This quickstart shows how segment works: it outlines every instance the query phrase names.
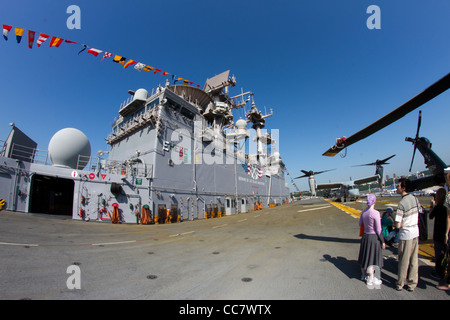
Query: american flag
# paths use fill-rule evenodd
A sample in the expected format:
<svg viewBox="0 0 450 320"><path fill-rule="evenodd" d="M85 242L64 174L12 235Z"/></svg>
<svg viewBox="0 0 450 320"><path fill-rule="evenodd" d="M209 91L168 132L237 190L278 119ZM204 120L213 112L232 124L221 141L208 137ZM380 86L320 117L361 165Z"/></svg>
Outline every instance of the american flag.
<svg viewBox="0 0 450 320"><path fill-rule="evenodd" d="M258 167L255 165L248 164L242 163L242 166L246 173L252 177L253 179L257 179L261 178L263 174L263 170Z"/></svg>

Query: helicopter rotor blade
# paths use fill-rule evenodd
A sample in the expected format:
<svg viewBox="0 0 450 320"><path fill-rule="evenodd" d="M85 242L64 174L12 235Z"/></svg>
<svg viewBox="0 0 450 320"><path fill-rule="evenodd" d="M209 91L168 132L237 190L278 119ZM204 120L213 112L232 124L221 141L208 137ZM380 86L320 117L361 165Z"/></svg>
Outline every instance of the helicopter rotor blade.
<svg viewBox="0 0 450 320"><path fill-rule="evenodd" d="M371 163L358 165L351 166L353 167L366 166L376 165L376 162Z"/></svg>
<svg viewBox="0 0 450 320"><path fill-rule="evenodd" d="M414 149L412 158L409 170L410 173L412 169L412 168L415 155L416 149L417 149L416 145L414 145Z"/></svg>
<svg viewBox="0 0 450 320"><path fill-rule="evenodd" d="M417 108L444 92L450 88L450 72L448 74L433 84L423 91L400 106L383 117L356 133L349 137L344 139L342 138L333 146L326 151L322 156L334 156L347 147L371 135L396 121Z"/></svg>
<svg viewBox="0 0 450 320"><path fill-rule="evenodd" d="M321 171L317 172L314 172L314 174L318 174L327 172L332 171L337 169L330 169L328 170Z"/></svg>
<svg viewBox="0 0 450 320"><path fill-rule="evenodd" d="M380 161L380 162L384 164L389 164L385 161L387 161L394 157L395 156L397 156L395 154L387 158Z"/></svg>
<svg viewBox="0 0 450 320"><path fill-rule="evenodd" d="M395 156L395 154L393 155L382 160L378 160L374 162L365 164L357 165L351 167L366 166L379 165L390 164L386 162Z"/></svg>
<svg viewBox="0 0 450 320"><path fill-rule="evenodd" d="M416 135L415 139L417 140L419 137L419 132L421 125L421 112L422 112L420 109L419 114L418 124L417 128Z"/></svg>
<svg viewBox="0 0 450 320"><path fill-rule="evenodd" d="M337 170L335 169L329 169L331 170L326 170L322 171L314 172L311 170L312 171L301 170L299 170L305 174L303 175L298 177L292 178L295 179L306 177L309 177L313 175L315 175L326 172L334 170Z"/></svg>
<svg viewBox="0 0 450 320"><path fill-rule="evenodd" d="M411 172L415 155L415 154L417 147L417 142L419 138L419 133L421 125L421 111L419 111L419 115L417 129L415 139L413 139L414 149L412 158L409 170L409 172Z"/></svg>

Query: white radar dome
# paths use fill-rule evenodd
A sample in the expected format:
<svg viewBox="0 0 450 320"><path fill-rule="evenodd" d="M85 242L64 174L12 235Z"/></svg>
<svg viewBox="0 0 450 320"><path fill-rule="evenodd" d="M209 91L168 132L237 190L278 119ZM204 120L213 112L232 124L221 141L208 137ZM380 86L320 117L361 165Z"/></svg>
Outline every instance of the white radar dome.
<svg viewBox="0 0 450 320"><path fill-rule="evenodd" d="M90 142L84 133L77 129L73 128L66 128L57 132L51 139L48 147L50 159L53 165L54 166L83 170L89 160L91 152Z"/></svg>
<svg viewBox="0 0 450 320"><path fill-rule="evenodd" d="M247 125L247 122L245 120L241 119L240 118L237 122L236 120L236 125L237 129L246 129Z"/></svg>
<svg viewBox="0 0 450 320"><path fill-rule="evenodd" d="M240 120L236 121L236 125L235 123L236 128L236 132L240 134L245 134L247 131L247 122L244 120L243 119L239 119Z"/></svg>
<svg viewBox="0 0 450 320"><path fill-rule="evenodd" d="M135 92L133 100L143 100L145 101L148 97L148 91L144 89L139 89Z"/></svg>

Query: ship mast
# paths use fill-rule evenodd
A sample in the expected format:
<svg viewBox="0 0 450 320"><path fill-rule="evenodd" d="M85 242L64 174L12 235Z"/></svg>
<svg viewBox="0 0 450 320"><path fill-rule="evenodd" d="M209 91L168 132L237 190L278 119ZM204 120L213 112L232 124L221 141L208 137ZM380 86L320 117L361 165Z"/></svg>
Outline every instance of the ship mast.
<svg viewBox="0 0 450 320"><path fill-rule="evenodd" d="M234 107L229 100L228 92L230 86L233 87L236 83L235 77L229 77L229 70L228 70L206 81L204 91L212 97L213 101L209 103L203 115L208 121L212 127L212 129L215 133L222 132L225 126L232 123L233 117L231 110Z"/></svg>
<svg viewBox="0 0 450 320"><path fill-rule="evenodd" d="M262 134L262 130L265 126L265 119L273 115L272 108L270 114L264 115L258 109L253 100L251 110L246 115L248 122L254 123L253 124L252 128L256 130L257 148L258 156L261 156L263 153L263 149L262 144L271 144L272 140L270 134L266 133L265 135Z"/></svg>
<svg viewBox="0 0 450 320"><path fill-rule="evenodd" d="M207 80L204 87L204 91L210 95L213 101L209 103L203 115L208 121L210 127L205 129L203 133L204 142L208 136L212 138L220 133L225 133L224 130L227 126L235 128L236 133L226 134L228 138L232 139L247 138L248 136L245 132L242 122L252 123L252 127L256 132L256 137L255 141L257 145L256 154L252 156L262 167L267 164L267 155L264 151L263 145L273 144L274 142L269 132L264 134L262 129L265 127L265 119L273 115L272 108L269 114L263 115L256 106L253 97L253 93L249 92L242 93L233 97L229 97L229 87L235 86L236 82L234 76L229 78L229 71L227 71ZM233 122L233 118L232 109L237 109L245 106L251 99L252 101L252 106L250 111L245 114L245 120L237 120L240 124L238 129Z"/></svg>

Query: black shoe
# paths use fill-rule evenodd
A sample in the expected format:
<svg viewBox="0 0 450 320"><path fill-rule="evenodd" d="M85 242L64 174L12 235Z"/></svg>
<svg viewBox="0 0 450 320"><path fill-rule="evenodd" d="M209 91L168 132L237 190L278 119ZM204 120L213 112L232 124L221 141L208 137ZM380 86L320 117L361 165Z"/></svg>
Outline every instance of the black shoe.
<svg viewBox="0 0 450 320"><path fill-rule="evenodd" d="M431 275L432 278L439 280L443 278L443 277L436 272L432 272Z"/></svg>

